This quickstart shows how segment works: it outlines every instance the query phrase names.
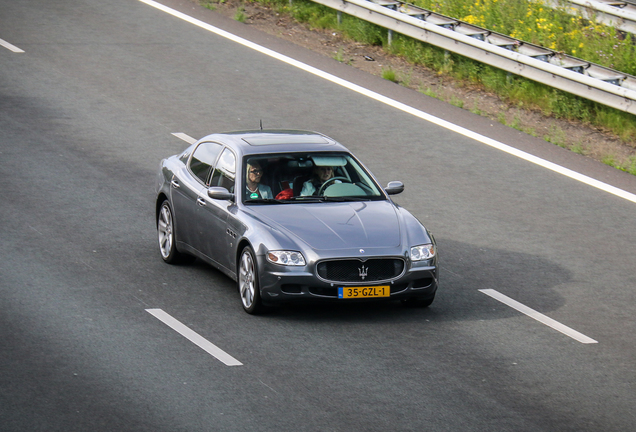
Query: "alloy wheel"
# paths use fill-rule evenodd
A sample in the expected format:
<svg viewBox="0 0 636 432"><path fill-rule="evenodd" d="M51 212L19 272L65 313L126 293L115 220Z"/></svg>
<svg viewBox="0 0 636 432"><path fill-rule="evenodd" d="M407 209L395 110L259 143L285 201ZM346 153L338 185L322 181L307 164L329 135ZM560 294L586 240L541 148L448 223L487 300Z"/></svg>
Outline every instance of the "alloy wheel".
<svg viewBox="0 0 636 432"><path fill-rule="evenodd" d="M252 254L246 249L241 256L239 278L239 289L242 302L245 309L250 309L254 301L256 287L255 286L255 266Z"/></svg>
<svg viewBox="0 0 636 432"><path fill-rule="evenodd" d="M164 260L169 258L173 248L173 240L174 242L172 216L170 208L166 201L161 208L158 220L158 237L161 254Z"/></svg>

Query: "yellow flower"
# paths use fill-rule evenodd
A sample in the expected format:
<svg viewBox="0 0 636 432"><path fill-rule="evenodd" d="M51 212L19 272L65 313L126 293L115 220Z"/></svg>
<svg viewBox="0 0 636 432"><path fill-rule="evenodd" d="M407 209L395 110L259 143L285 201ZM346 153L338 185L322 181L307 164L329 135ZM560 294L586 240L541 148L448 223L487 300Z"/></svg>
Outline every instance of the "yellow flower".
<svg viewBox="0 0 636 432"><path fill-rule="evenodd" d="M584 46L585 45L581 42L579 45L579 48L583 48Z"/></svg>

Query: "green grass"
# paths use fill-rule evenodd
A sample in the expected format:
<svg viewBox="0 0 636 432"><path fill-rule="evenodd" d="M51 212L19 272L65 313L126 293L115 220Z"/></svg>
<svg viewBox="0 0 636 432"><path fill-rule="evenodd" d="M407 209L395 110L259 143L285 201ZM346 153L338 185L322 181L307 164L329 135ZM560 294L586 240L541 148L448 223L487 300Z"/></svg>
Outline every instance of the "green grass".
<svg viewBox="0 0 636 432"><path fill-rule="evenodd" d="M549 134L544 136L544 140L552 143L558 146L566 148L566 133L560 128L553 123L549 128Z"/></svg>
<svg viewBox="0 0 636 432"><path fill-rule="evenodd" d="M245 14L244 8L243 7L239 7L234 16L234 19L239 22L243 23L246 21L247 17Z"/></svg>
<svg viewBox="0 0 636 432"><path fill-rule="evenodd" d="M400 84L405 87L410 87L412 78L413 68L411 68L406 76L402 77Z"/></svg>
<svg viewBox="0 0 636 432"><path fill-rule="evenodd" d="M397 74L396 73L393 69L389 68L385 69L382 69L382 75L381 73L382 78L396 83L398 82Z"/></svg>
<svg viewBox="0 0 636 432"><path fill-rule="evenodd" d="M610 155L606 155L602 157L601 161L605 164L612 167L631 174L636 176L636 156L630 156L626 162L622 164L617 161L614 155Z"/></svg>
<svg viewBox="0 0 636 432"><path fill-rule="evenodd" d="M606 155L602 157L602 161L603 163L612 167L617 167L616 163L615 158L613 155Z"/></svg>
<svg viewBox="0 0 636 432"><path fill-rule="evenodd" d="M430 87L425 88L427 89L419 89L420 92L430 97L437 99L439 99L439 97L438 93L434 92Z"/></svg>
<svg viewBox="0 0 636 432"><path fill-rule="evenodd" d="M450 104L460 108L463 108L464 104L464 101L455 96L452 96L449 102Z"/></svg>
<svg viewBox="0 0 636 432"><path fill-rule="evenodd" d="M582 155L585 155L585 150L582 144L579 142L570 147L570 150L575 153Z"/></svg>
<svg viewBox="0 0 636 432"><path fill-rule="evenodd" d="M342 47L340 47L336 53L334 55L334 59L339 62L344 62L344 51Z"/></svg>
<svg viewBox="0 0 636 432"><path fill-rule="evenodd" d="M522 131L524 131L523 130L520 124L521 120L517 112L514 117L512 122L508 125L511 127L517 130Z"/></svg>
<svg viewBox="0 0 636 432"><path fill-rule="evenodd" d="M479 108L477 105L477 101L475 100L473 104L473 106L470 110L473 114L482 115L484 114Z"/></svg>

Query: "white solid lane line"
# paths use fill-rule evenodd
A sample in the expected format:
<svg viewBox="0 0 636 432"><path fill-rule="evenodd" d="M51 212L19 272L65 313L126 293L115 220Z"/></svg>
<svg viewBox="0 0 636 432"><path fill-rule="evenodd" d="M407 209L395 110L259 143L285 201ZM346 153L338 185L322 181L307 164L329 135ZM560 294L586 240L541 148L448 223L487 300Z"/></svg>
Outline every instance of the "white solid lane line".
<svg viewBox="0 0 636 432"><path fill-rule="evenodd" d="M10 50L15 53L22 53L26 52L17 47L2 39L0 39L0 46L2 46Z"/></svg>
<svg viewBox="0 0 636 432"><path fill-rule="evenodd" d="M189 144L194 144L196 141L197 140L184 133L180 132L175 132L177 133L172 133L172 135L188 143Z"/></svg>
<svg viewBox="0 0 636 432"><path fill-rule="evenodd" d="M231 356L177 320L165 312L161 309L146 309L146 311L201 348L228 366L239 366L243 364Z"/></svg>
<svg viewBox="0 0 636 432"><path fill-rule="evenodd" d="M434 116L347 81L269 49L232 34L156 2L152 0L138 0L146 4L199 27L298 68L385 104L442 127L487 145L575 180L636 203L636 195L556 164L507 145Z"/></svg>
<svg viewBox="0 0 636 432"><path fill-rule="evenodd" d="M584 344L589 344L598 343L597 341L558 322L522 304L492 289L480 289L481 292L505 304L542 323Z"/></svg>

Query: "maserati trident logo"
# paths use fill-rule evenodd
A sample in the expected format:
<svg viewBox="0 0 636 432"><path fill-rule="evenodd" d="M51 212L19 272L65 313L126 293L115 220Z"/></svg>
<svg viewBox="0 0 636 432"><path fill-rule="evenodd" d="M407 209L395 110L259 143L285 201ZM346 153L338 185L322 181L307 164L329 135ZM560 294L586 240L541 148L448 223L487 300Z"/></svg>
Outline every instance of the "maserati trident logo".
<svg viewBox="0 0 636 432"><path fill-rule="evenodd" d="M361 268L358 268L359 272L359 275L363 281L365 279L368 273L368 267L365 267L363 264Z"/></svg>

